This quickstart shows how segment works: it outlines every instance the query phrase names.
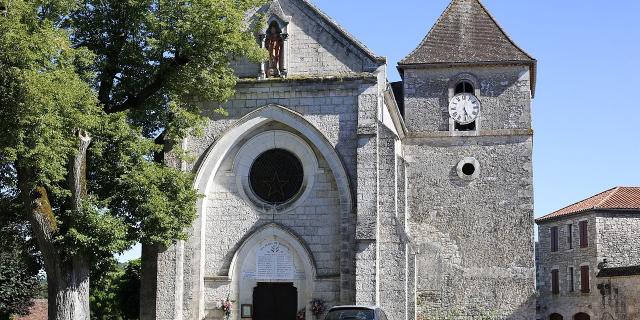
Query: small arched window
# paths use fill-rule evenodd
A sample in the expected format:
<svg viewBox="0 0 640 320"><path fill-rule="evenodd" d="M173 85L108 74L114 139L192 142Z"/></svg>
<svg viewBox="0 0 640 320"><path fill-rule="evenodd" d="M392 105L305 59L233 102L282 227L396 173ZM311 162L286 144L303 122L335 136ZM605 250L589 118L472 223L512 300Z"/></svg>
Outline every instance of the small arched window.
<svg viewBox="0 0 640 320"><path fill-rule="evenodd" d="M549 320L563 320L563 316L557 313L554 313L549 316Z"/></svg>
<svg viewBox="0 0 640 320"><path fill-rule="evenodd" d="M591 319L589 315L581 312L582 313L576 313L578 314L574 315L574 320L589 320Z"/></svg>
<svg viewBox="0 0 640 320"><path fill-rule="evenodd" d="M474 89L474 88L472 84L468 81L461 81L456 85L455 89L454 94L467 93L475 94Z"/></svg>

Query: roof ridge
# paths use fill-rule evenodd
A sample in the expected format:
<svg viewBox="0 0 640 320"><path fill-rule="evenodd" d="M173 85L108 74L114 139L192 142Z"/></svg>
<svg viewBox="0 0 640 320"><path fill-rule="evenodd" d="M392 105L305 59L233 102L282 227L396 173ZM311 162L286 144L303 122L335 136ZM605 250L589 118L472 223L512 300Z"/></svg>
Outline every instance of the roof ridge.
<svg viewBox="0 0 640 320"><path fill-rule="evenodd" d="M580 204L605 193L611 191L616 188L611 188L604 191L598 193L594 195L570 204L552 212L534 220L539 221L541 221L546 219L547 218L552 216L558 212L559 212L572 206ZM572 213L577 213L585 211L584 208L583 210L579 210Z"/></svg>
<svg viewBox="0 0 640 320"><path fill-rule="evenodd" d="M617 186L606 191L611 191L610 194L609 194L605 197L597 204L592 207L595 209L599 207L604 203L609 200L612 196L620 190L620 188L621 187Z"/></svg>
<svg viewBox="0 0 640 320"><path fill-rule="evenodd" d="M357 38L349 32L337 22L310 1L308 0L298 0L309 8L319 16L326 22L333 27L349 41L353 43L357 47L361 50L374 61L386 60L385 56L380 56L376 54Z"/></svg>
<svg viewBox="0 0 640 320"><path fill-rule="evenodd" d="M416 48L415 48L397 63L400 65L423 64L433 64L426 62L407 62L408 59L426 46L428 40L433 33L443 22L443 20L455 5L460 5L465 2L474 3L478 5L480 9L489 19L508 43L526 58L523 60L518 59L512 61L530 61L533 63L537 60L531 56L528 52L523 49L512 39L487 8L480 0L451 0L451 1L429 30L429 31ZM494 61L499 62L504 60ZM458 61L461 63L464 61ZM492 61L486 60L490 62Z"/></svg>
<svg viewBox="0 0 640 320"><path fill-rule="evenodd" d="M421 48L425 43L431 34L434 30L439 24L445 15L456 1L461 1L459 0L452 0L443 11L439 16L435 23L433 24L425 36L424 36L422 40L414 49L398 62L398 64L402 64L404 60L408 58Z"/></svg>
<svg viewBox="0 0 640 320"><path fill-rule="evenodd" d="M477 1L482 8L487 14L491 20L495 23L498 28L503 34L510 43L528 57L533 60L535 60L528 52L523 49L514 41L513 40L505 30L495 18L491 12L487 8L483 3L481 0L469 0L472 1Z"/></svg>

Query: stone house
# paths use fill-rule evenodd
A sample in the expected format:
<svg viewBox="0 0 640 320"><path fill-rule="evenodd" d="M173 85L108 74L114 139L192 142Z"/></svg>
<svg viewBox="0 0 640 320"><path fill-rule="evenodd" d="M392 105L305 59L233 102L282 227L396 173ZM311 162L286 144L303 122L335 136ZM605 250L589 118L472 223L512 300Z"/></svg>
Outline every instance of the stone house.
<svg viewBox="0 0 640 320"><path fill-rule="evenodd" d="M538 305L540 318L553 320L566 319L584 320L582 319L627 320L640 319L640 187L616 187L537 219L539 238L540 257L539 270L540 276Z"/></svg>
<svg viewBox="0 0 640 320"><path fill-rule="evenodd" d="M260 23L256 39L269 53L269 60L258 64L240 60L235 65L239 79L235 96L223 106L229 115L211 114L204 136L186 138L181 147L197 157L194 163L180 162L169 157L165 161L196 174L195 187L204 197L197 202L198 216L187 239L167 248L143 247L142 319L222 319L221 301L227 299L232 303L230 319L279 320L314 319L308 304L313 299L323 299L328 306L342 304L381 305L390 320L419 319L533 319L535 312L535 275L533 251L533 222L531 101L535 92L536 61L512 41L478 0L453 0L421 43L397 65L403 81L389 84L386 58L376 55L306 0L274 0L248 14L247 23ZM218 108L212 101L202 103Z"/></svg>

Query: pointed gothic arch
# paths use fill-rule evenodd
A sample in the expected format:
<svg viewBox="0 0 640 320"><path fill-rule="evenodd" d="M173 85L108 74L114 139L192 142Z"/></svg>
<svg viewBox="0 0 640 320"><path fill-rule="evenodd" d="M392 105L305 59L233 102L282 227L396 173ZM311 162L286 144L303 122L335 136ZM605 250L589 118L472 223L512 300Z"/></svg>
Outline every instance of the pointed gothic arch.
<svg viewBox="0 0 640 320"><path fill-rule="evenodd" d="M341 221L349 221L353 212L353 199L349 179L344 164L333 146L320 130L307 121L302 115L281 105L270 104L251 112L238 120L220 136L205 153L197 165L196 179L193 186L201 194L206 196L197 200L197 209L198 215L194 224L193 235L191 239L193 245L194 261L191 279L184 279L184 281L192 281L192 290L200 296L194 297L196 302L193 307L197 314L204 316L204 264L206 252L204 242L206 238L206 214L204 214L210 200L207 196L214 185L213 178L223 162L229 155L233 148L250 136L257 130L269 123L276 122L283 124L295 130L308 141L322 156L326 161L333 174L339 194L339 212ZM343 300L348 296L347 292L351 291L351 274L341 274L341 296ZM341 260L340 265L348 264L351 259L348 245L342 245ZM342 235L342 241L348 241L348 235ZM350 270L352 268L341 268Z"/></svg>
<svg viewBox="0 0 640 320"><path fill-rule="evenodd" d="M249 254L251 249L261 241L266 239L273 238L283 241L286 245L290 246L299 257L302 263L304 270L309 273L306 277L311 280L316 279L317 273L317 268L315 260L311 251L303 239L294 232L288 228L276 223L268 223L258 228L254 231L246 236L240 243L234 254L229 271L229 277L232 279L240 276L239 272L244 258Z"/></svg>
<svg viewBox="0 0 640 320"><path fill-rule="evenodd" d="M257 295L256 289L266 284L271 285L276 284L292 286L295 298L291 303L296 304L296 311L306 306L308 301L312 299L317 277L317 266L311 251L305 241L293 231L288 228L276 223L268 223L258 228L245 237L235 251L229 272L230 288L229 296L239 304L248 304L253 303L256 308L257 299L264 301L265 296ZM289 269L290 273L284 277L261 277L260 272L265 264L261 265L259 256L265 252L269 255L279 255L278 266L273 269L286 274ZM286 267L287 261L291 263ZM311 319L310 314L306 319Z"/></svg>

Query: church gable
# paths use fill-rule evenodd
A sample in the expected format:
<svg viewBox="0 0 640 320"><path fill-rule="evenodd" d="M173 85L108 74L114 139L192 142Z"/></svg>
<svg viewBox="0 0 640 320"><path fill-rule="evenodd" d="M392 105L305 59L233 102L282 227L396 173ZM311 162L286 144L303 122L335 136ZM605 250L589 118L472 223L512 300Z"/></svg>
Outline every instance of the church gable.
<svg viewBox="0 0 640 320"><path fill-rule="evenodd" d="M360 42L350 35L336 23L309 2L305 0L274 0L257 10L251 19L261 19L262 26L258 27L259 32L256 36L261 45L269 52L269 59L261 65L256 65L241 63L237 65L236 69L240 78L256 78L311 76L334 76L372 72L385 63L385 59L374 54Z"/></svg>

